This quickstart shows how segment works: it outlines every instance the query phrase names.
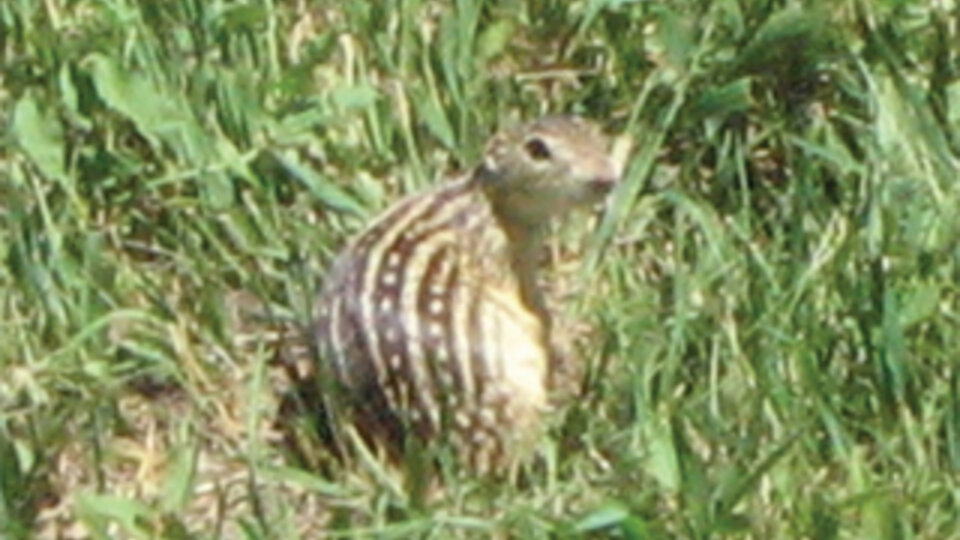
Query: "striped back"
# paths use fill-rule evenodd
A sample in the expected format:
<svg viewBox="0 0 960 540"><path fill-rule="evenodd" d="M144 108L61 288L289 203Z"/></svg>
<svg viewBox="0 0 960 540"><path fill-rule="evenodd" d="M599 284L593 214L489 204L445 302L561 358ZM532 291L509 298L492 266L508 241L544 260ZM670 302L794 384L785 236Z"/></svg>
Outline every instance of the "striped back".
<svg viewBox="0 0 960 540"><path fill-rule="evenodd" d="M489 204L472 178L466 177L439 189L402 200L375 222L350 245L334 264L321 299L317 324L319 352L353 411L354 421L368 439L386 443L387 450L395 452L402 447L404 436L411 431L424 440L433 438L441 431L446 433L477 430L474 417L494 396L483 388L494 378L483 345L493 336L483 336L484 297L490 281L489 270L507 264L491 258L480 273L475 260L483 251L494 257L507 242L495 225ZM495 425L485 427L491 439L496 439ZM510 279L500 279L509 292Z"/></svg>

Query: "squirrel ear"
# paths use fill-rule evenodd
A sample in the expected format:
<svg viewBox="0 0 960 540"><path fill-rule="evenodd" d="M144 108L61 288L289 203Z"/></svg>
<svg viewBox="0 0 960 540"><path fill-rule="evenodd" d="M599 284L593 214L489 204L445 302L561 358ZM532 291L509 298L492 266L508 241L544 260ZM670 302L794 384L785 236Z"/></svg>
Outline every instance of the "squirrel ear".
<svg viewBox="0 0 960 540"><path fill-rule="evenodd" d="M480 165L478 165L474 171L474 177L487 184L494 184L498 183L502 176L502 175L494 160L488 156L483 159Z"/></svg>

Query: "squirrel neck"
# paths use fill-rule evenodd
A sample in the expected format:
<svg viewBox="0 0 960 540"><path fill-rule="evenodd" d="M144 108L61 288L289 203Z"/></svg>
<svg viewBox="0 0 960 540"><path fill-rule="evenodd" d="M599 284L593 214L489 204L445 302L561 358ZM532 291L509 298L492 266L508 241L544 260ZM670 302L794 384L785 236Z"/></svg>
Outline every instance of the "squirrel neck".
<svg viewBox="0 0 960 540"><path fill-rule="evenodd" d="M546 321L549 317L543 296L538 283L540 260L545 240L547 228L545 223L530 224L519 217L515 209L504 202L508 200L499 190L491 188L480 174L475 173L472 182L482 195L483 203L486 208L484 223L475 230L481 234L477 240L484 260L480 261L480 266L489 277L501 282L506 280L515 282L521 298L526 305Z"/></svg>
<svg viewBox="0 0 960 540"><path fill-rule="evenodd" d="M547 319L548 313L538 281L540 264L540 259L543 249L545 237L545 226L541 225L533 228L522 225L514 224L504 219L501 223L508 239L507 255L510 267L517 277L521 297L528 306L543 317Z"/></svg>

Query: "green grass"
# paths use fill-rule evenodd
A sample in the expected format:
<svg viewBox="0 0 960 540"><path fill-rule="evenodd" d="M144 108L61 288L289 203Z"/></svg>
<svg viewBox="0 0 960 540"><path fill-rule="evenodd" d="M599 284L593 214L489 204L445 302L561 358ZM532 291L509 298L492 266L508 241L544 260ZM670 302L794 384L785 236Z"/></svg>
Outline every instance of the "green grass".
<svg viewBox="0 0 960 540"><path fill-rule="evenodd" d="M187 0L8 0L0 9L0 212L0 537L22 538L81 525L93 537L234 538L355 537L672 538L960 538L960 180L960 15L953 1L865 0L786 2L747 0L452 2L412 0L397 3ZM278 395L273 359L284 346L276 333L309 317L312 297L332 256L350 234L397 196L438 181L440 173L473 163L494 128L549 111L579 112L636 141L627 176L591 233L579 222L563 239L583 254L581 292L569 312L594 327L581 345L590 394L555 419L525 485L460 481L426 504L363 474L342 471L330 477L303 467L268 437Z"/></svg>

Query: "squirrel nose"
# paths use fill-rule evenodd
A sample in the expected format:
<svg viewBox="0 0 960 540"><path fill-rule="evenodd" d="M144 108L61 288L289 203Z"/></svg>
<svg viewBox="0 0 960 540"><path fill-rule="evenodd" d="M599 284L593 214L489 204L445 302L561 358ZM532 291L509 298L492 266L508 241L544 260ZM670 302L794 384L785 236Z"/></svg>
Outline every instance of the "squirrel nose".
<svg viewBox="0 0 960 540"><path fill-rule="evenodd" d="M589 181L590 185L596 190L603 193L609 192L616 186L620 179L620 169L613 160L605 159L598 167L593 176Z"/></svg>
<svg viewBox="0 0 960 540"><path fill-rule="evenodd" d="M612 190L618 182L618 177L611 175L602 175L594 178L589 182L592 188L599 192L606 193Z"/></svg>

